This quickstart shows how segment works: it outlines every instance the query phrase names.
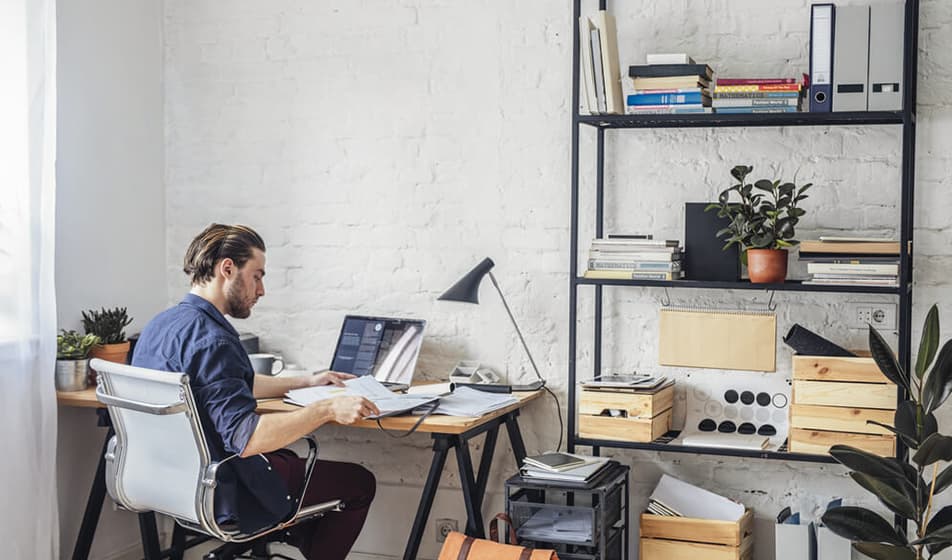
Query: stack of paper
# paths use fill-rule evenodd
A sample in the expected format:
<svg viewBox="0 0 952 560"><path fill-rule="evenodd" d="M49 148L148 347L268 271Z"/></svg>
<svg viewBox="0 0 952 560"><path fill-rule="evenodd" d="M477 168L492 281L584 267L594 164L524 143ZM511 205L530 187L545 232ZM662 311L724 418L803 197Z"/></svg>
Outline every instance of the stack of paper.
<svg viewBox="0 0 952 560"><path fill-rule="evenodd" d="M670 476L664 474L649 499L649 512L665 515L671 515L702 519L736 522L744 515L745 509L743 505L704 489L692 485Z"/></svg>
<svg viewBox="0 0 952 560"><path fill-rule="evenodd" d="M285 394L285 402L301 406L306 406L312 403L340 396L357 396L364 397L373 402L380 411L380 415L368 417L373 418L390 416L408 412L415 408L434 401L439 400L440 396L426 395L406 395L391 392L372 376L368 375L347 380L342 387L332 385L318 386L292 390Z"/></svg>
<svg viewBox="0 0 952 560"><path fill-rule="evenodd" d="M438 414L444 414L453 416L474 417L482 416L496 410L518 402L518 398L506 393L495 393L485 392L466 387L459 387L452 393L440 398L439 406L433 413Z"/></svg>
<svg viewBox="0 0 952 560"><path fill-rule="evenodd" d="M545 469L534 466L529 463L524 463L521 472L522 477L526 479L583 483L593 479L597 475L609 464L609 458L603 457L592 457L569 454L564 454L575 457L584 461L582 464L573 468L559 472L554 472L549 469Z"/></svg>
<svg viewBox="0 0 952 560"><path fill-rule="evenodd" d="M583 510L562 510L554 509L541 509L537 511L518 529L517 533L520 539L549 542L585 543L593 540L593 517L591 513Z"/></svg>

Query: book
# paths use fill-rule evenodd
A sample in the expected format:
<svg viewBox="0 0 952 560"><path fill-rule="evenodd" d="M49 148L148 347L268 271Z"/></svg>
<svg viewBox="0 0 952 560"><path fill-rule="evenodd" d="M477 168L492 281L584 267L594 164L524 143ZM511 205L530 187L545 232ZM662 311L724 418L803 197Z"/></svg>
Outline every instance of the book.
<svg viewBox="0 0 952 560"><path fill-rule="evenodd" d="M656 392L662 388L669 386L667 377L657 377L649 375L610 374L606 375L598 376L588 381L582 382L581 386L585 388L618 388L639 389L643 391L651 391Z"/></svg>
<svg viewBox="0 0 952 560"><path fill-rule="evenodd" d="M545 453L540 455L524 457L524 466L550 471L559 472L569 470L586 464L585 460L576 456L564 453Z"/></svg>
<svg viewBox="0 0 952 560"><path fill-rule="evenodd" d="M886 287L898 287L898 280L892 281L881 281L846 279L815 279L813 280L804 280L801 285L830 285L853 286L861 286L868 285Z"/></svg>
<svg viewBox="0 0 952 560"><path fill-rule="evenodd" d="M659 64L657 65L633 65L629 66L629 76L635 78L667 77L678 76L697 76L709 80L713 79L714 72L710 66L706 64Z"/></svg>
<svg viewBox="0 0 952 560"><path fill-rule="evenodd" d="M600 476L609 467L618 463L606 457L592 457L576 456L584 459L584 464L568 471L554 472L546 470L535 468L525 464L520 470L520 475L526 479L548 481L556 481L570 483L583 483L594 480Z"/></svg>
<svg viewBox="0 0 952 560"><path fill-rule="evenodd" d="M799 112L799 107L795 106L768 107L756 107L750 106L748 107L722 107L714 109L716 113L729 114L744 114L773 113L786 113Z"/></svg>
<svg viewBox="0 0 952 560"><path fill-rule="evenodd" d="M842 255L830 256L825 253L814 256L818 254L799 252L799 261L804 262L832 263L839 264L869 264L898 263L896 257L891 255Z"/></svg>
<svg viewBox="0 0 952 560"><path fill-rule="evenodd" d="M691 87L687 88L666 88L656 89L634 90L633 95L654 94L680 94L699 93L704 96L711 97L710 89L697 87Z"/></svg>
<svg viewBox="0 0 952 560"><path fill-rule="evenodd" d="M668 253L657 251L652 252L648 251L644 252L613 252L604 253L597 251L590 251L589 255L589 259L620 262L633 262L637 261L654 262L663 262L680 261L683 255L679 252L673 253Z"/></svg>
<svg viewBox="0 0 952 560"><path fill-rule="evenodd" d="M582 83L580 88L584 93L587 111L590 114L598 114L597 97L595 87L595 78L592 54L592 47L590 39L591 35L592 25L588 17L582 16L579 20L580 54L580 64L581 68L580 79Z"/></svg>
<svg viewBox="0 0 952 560"><path fill-rule="evenodd" d="M773 98L759 99L735 99L715 98L712 105L716 108L731 107L797 107L800 103L800 98L791 98L787 99L781 98L777 99Z"/></svg>
<svg viewBox="0 0 952 560"><path fill-rule="evenodd" d="M627 114L634 115L663 114L684 114L707 113L712 113L713 109L711 107L698 104L693 104L689 105L661 105L639 106L627 106Z"/></svg>
<svg viewBox="0 0 952 560"><path fill-rule="evenodd" d="M633 78L631 81L634 90L647 89L684 88L710 88L710 82L707 80L698 76L672 76L668 77L646 78Z"/></svg>
<svg viewBox="0 0 952 560"><path fill-rule="evenodd" d="M891 238L869 237L859 237L837 236L820 236L819 240L823 242L842 243L874 243L895 242L895 240Z"/></svg>
<svg viewBox="0 0 952 560"><path fill-rule="evenodd" d="M692 57L685 53L651 53L646 55L646 64L651 65L676 64L685 64L694 65L696 63Z"/></svg>
<svg viewBox="0 0 952 560"><path fill-rule="evenodd" d="M713 99L759 99L766 98L773 99L777 98L788 99L796 99L800 98L800 93L793 91L757 91L741 92L719 91L714 91Z"/></svg>
<svg viewBox="0 0 952 560"><path fill-rule="evenodd" d="M619 53L617 43L617 35L615 18L605 10L600 10L592 16L591 21L600 33L602 73L606 100L606 111L610 114L623 114L624 110L620 77Z"/></svg>
<svg viewBox="0 0 952 560"><path fill-rule="evenodd" d="M597 243L603 245L617 245L645 247L680 247L681 241L677 239L653 239L649 236L635 235L628 235L617 233L613 233L605 237L597 237L591 241L593 245Z"/></svg>
<svg viewBox="0 0 952 560"><path fill-rule="evenodd" d="M627 96L626 100L627 106L662 105L677 105L693 104L710 105L711 98L699 92L671 94L633 94Z"/></svg>
<svg viewBox="0 0 952 560"><path fill-rule="evenodd" d="M594 27L590 32L590 38L592 53L594 73L596 100L596 106L599 113L607 113L607 105L604 74L603 71L603 66L600 62L602 58L600 30Z"/></svg>
<svg viewBox="0 0 952 560"><path fill-rule="evenodd" d="M900 245L898 241L858 242L837 242L813 240L806 240L801 242L799 246L801 254L806 253L815 253L834 254L839 253L859 255L866 254L893 255L898 255L900 250Z"/></svg>
<svg viewBox="0 0 952 560"><path fill-rule="evenodd" d="M681 266L679 261L664 262L640 261L625 261L602 259L588 259L588 270L639 270L650 271L677 272L681 270Z"/></svg>
<svg viewBox="0 0 952 560"><path fill-rule="evenodd" d="M831 274L879 275L891 276L895 276L899 274L899 263L887 264L848 264L822 263L810 262L807 268L809 274L818 274L822 273Z"/></svg>
<svg viewBox="0 0 952 560"><path fill-rule="evenodd" d="M736 85L726 86L717 84L715 88L715 92L748 92L771 91L789 91L798 92L802 89L800 84L777 84L755 85Z"/></svg>
<svg viewBox="0 0 952 560"><path fill-rule="evenodd" d="M657 280L661 281L672 280L678 280L682 278L682 272L659 272L639 271L617 270L587 270L584 274L584 278L593 279L641 280Z"/></svg>
<svg viewBox="0 0 952 560"><path fill-rule="evenodd" d="M728 86L764 85L796 84L797 80L794 78L718 78L716 83L719 85Z"/></svg>

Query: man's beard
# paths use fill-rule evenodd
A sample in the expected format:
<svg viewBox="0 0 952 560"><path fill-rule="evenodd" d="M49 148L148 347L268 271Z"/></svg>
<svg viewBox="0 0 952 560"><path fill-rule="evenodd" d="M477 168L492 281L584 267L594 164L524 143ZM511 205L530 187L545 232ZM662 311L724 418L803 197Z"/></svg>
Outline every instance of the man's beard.
<svg viewBox="0 0 952 560"><path fill-rule="evenodd" d="M237 276L233 284L230 286L225 295L226 314L237 319L244 319L250 316L252 307L255 302L247 302L243 300L242 295L245 291L245 283L241 277Z"/></svg>

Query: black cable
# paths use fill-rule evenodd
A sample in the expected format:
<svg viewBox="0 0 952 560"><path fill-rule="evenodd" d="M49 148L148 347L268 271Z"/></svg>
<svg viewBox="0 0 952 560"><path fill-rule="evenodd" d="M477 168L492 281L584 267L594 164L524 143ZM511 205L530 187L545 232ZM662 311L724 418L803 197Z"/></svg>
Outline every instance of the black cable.
<svg viewBox="0 0 952 560"><path fill-rule="evenodd" d="M379 429L388 435L393 438L404 438L414 433L423 421L431 415L439 407L439 399L428 405L423 405L417 409L420 409L427 406L427 408L414 425L408 430L401 434L397 431L389 430L383 427L379 417L375 419Z"/></svg>
<svg viewBox="0 0 952 560"><path fill-rule="evenodd" d="M558 398L554 392L545 384L543 387L545 391L549 393L555 401L556 404L559 422L559 440L556 452L560 452L563 440L563 436L564 428L562 415L560 403Z"/></svg>

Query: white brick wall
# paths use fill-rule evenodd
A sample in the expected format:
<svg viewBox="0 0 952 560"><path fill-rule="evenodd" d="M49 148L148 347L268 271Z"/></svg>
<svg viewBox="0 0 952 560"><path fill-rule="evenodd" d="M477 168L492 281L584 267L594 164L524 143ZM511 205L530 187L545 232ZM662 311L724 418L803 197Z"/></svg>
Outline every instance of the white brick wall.
<svg viewBox="0 0 952 560"><path fill-rule="evenodd" d="M185 291L180 261L189 239L210 221L251 223L269 243L267 294L241 329L259 332L265 346L311 368L327 364L343 314L350 312L418 316L430 320L421 363L424 377L442 378L457 359L478 358L514 374L528 367L497 298L486 288L479 308L434 301L438 294L481 258L489 255L540 367L560 394L566 391L572 21L569 3L476 1L210 2L167 0L165 9L168 267L170 294ZM732 165L750 163L760 172L816 182L799 237L844 231L890 236L897 228L900 137L897 127L608 132L607 229L652 231L661 237L682 237L684 201L710 198L726 185ZM808 1L637 1L616 3L622 66L641 61L646 52L687 51L725 75L798 75L807 70ZM952 313L952 299L946 293L950 263L949 185L952 58L946 47L952 11L947 2L923 0L920 59L915 325L932 302L939 302L947 322ZM788 503L813 514L832 494L868 502L837 466L604 450L634 466L632 504L638 510L661 472L669 472L754 506L759 518L757 559L773 558L770 518ZM395 442L380 433L327 429L325 454L362 462L376 472L382 488L359 551L393 555L402 549L416 495L428 467L430 441L422 435ZM656 290L607 291L612 341L606 348L606 366L656 371ZM848 297L779 293L779 332L798 322L853 346L864 343L863 332L846 330L841 319ZM521 421L530 452L553 447L557 439L552 402L546 398L529 407ZM761 294L672 291L675 301L736 306L764 300ZM433 517L463 517L454 468L447 468ZM516 468L510 458L499 459L485 513L501 510L502 479ZM583 217L594 215L590 189L582 192ZM428 532L420 556L435 557L437 546ZM789 353L781 347L779 376L788 372ZM585 130L583 154L591 155L593 135ZM590 302L583 298L583 319L591 315Z"/></svg>

